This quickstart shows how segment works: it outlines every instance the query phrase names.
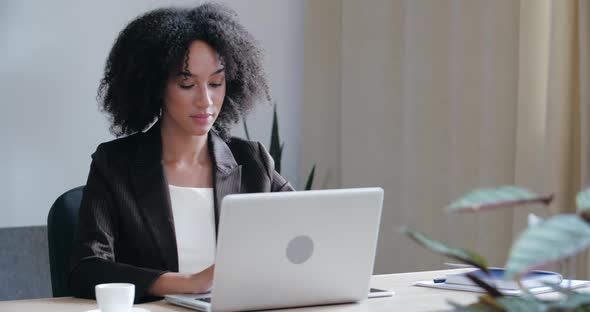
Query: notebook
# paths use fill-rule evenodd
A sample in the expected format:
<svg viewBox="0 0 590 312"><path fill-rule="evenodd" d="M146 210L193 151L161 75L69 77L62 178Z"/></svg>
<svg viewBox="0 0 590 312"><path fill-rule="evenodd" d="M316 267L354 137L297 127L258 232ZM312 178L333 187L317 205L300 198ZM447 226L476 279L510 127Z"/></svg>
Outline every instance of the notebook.
<svg viewBox="0 0 590 312"><path fill-rule="evenodd" d="M464 272L452 274L447 274L443 283L450 284L466 285L477 286L472 280L468 278L467 273L473 275L487 283L495 286L501 289L516 290L520 288L514 280L504 278L505 270L502 268L490 267L487 273L479 269L468 272ZM521 284L528 289L533 288L547 286L544 284L560 284L563 280L562 275L556 272L535 270L526 274L521 279ZM443 282L441 278L440 282Z"/></svg>
<svg viewBox="0 0 590 312"><path fill-rule="evenodd" d="M584 280L572 280L564 279L559 273L544 271L535 271L529 277L524 285L528 285L528 290L534 294L540 294L554 291L552 287L544 286L543 282L555 283L562 287L579 288L590 286L590 281ZM450 274L446 276L432 280L418 281L413 284L415 286L454 290L476 292L485 293L486 291L475 284L464 275L467 273L460 273L456 274ZM490 268L493 270L501 270L502 272L495 272L496 279L492 278L484 278L488 283L492 282L496 283L498 290L505 295L512 296L519 296L523 292L511 281L505 281L500 278L504 270L500 268ZM479 270L475 270L476 275Z"/></svg>

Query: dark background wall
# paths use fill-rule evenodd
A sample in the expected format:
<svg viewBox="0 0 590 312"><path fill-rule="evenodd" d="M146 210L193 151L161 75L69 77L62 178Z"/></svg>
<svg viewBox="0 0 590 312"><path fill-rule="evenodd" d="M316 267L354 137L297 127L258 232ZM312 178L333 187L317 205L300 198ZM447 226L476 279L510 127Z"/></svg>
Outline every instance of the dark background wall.
<svg viewBox="0 0 590 312"><path fill-rule="evenodd" d="M0 228L0 300L9 300L52 297L48 253L47 226L31 226L29 227L22 227Z"/></svg>

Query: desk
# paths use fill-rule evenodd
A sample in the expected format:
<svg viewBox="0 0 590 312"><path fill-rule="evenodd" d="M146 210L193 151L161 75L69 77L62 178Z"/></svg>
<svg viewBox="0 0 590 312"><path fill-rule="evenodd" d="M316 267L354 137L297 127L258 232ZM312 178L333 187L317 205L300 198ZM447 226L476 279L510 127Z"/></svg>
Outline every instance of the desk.
<svg viewBox="0 0 590 312"><path fill-rule="evenodd" d="M465 271L465 269L419 272L372 276L371 287L393 290L397 293L393 297L369 299L361 303L324 306L279 310L283 312L334 311L355 312L378 311L434 311L447 310L451 307L446 303L449 299L459 303L469 303L475 301L478 294L472 293L411 286L413 281L420 280L427 280L442 276L448 273L455 273ZM68 297L60 298L7 301L0 301L0 311L5 312L81 312L97 308L95 301ZM135 305L155 312L173 311L182 312L194 311L160 301L145 304Z"/></svg>

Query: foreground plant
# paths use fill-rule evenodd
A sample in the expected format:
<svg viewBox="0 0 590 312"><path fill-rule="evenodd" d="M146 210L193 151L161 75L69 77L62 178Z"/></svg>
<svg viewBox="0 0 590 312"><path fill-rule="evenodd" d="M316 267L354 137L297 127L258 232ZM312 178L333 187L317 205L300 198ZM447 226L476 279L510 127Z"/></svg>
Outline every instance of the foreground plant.
<svg viewBox="0 0 590 312"><path fill-rule="evenodd" d="M556 285L546 284L562 295L558 300L544 300L535 296L522 286L521 279L528 272L556 263L566 261L590 246L590 188L579 193L576 198L577 214L558 214L530 226L519 235L513 243L505 267L506 271L505 278L514 280L519 284L523 295L519 297L507 296L493 285L487 283L473 275L467 274L469 279L486 291L476 302L466 306L452 302L448 302L456 311L469 312L493 311L497 312L508 311L547 312L570 311L590 311L590 294L580 293ZM479 189L468 193L449 205L445 210L450 213L463 212L472 212L533 204L549 205L553 199L553 195L540 196L527 189L513 186L502 186L504 187ZM488 265L485 259L477 253L466 249L452 247L417 231L402 228L401 232L424 247L438 253L488 272Z"/></svg>

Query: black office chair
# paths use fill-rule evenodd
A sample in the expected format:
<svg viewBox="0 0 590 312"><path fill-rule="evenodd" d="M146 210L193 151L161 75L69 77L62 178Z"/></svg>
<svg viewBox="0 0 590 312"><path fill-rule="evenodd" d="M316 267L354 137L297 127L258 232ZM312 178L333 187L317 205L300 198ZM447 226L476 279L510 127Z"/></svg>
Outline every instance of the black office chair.
<svg viewBox="0 0 590 312"><path fill-rule="evenodd" d="M57 199L50 209L47 221L47 228L50 266L52 290L54 297L70 296L73 295L68 286L68 279L70 267L70 259L77 228L79 212L84 186L80 186L66 192L59 197Z"/></svg>

